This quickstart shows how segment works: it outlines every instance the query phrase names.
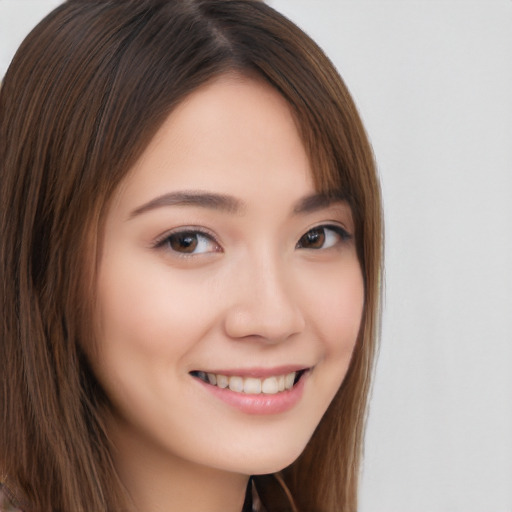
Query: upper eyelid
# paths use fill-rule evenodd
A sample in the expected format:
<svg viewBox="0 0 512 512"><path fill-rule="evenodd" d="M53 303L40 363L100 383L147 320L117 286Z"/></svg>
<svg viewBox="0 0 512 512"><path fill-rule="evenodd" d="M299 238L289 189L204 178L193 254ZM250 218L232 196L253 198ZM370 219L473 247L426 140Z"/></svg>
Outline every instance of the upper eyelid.
<svg viewBox="0 0 512 512"><path fill-rule="evenodd" d="M217 236L209 230L203 227L195 226L181 226L181 227L168 230L154 239L151 244L152 247L158 247L162 245L170 236L182 233L192 233L200 235L208 238L221 247L221 244L218 240Z"/></svg>
<svg viewBox="0 0 512 512"><path fill-rule="evenodd" d="M339 229L344 231L348 237L353 237L354 235L353 231L342 222L334 220L330 220L328 221L324 221L313 225L309 227L304 231L302 236L310 231L315 229L322 228L329 229L329 228L334 230Z"/></svg>

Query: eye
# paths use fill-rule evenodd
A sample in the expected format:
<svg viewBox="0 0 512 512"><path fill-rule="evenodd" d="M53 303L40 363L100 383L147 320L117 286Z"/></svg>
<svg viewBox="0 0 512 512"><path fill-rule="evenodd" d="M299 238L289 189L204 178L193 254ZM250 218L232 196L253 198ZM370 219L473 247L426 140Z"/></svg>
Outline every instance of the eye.
<svg viewBox="0 0 512 512"><path fill-rule="evenodd" d="M327 249L335 246L342 242L350 239L351 235L344 229L340 226L332 225L326 225L324 226L319 226L311 229L302 236L297 243L296 248L305 249Z"/></svg>
<svg viewBox="0 0 512 512"><path fill-rule="evenodd" d="M163 248L167 248L174 252L186 255L191 255L216 252L220 252L221 248L211 235L195 230L184 230L166 235L163 239L157 242L156 247Z"/></svg>

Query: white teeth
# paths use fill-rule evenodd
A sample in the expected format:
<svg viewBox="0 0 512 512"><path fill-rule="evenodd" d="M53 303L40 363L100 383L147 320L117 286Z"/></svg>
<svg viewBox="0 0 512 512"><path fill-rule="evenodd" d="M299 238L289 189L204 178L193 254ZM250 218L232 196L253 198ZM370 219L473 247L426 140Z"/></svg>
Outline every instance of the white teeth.
<svg viewBox="0 0 512 512"><path fill-rule="evenodd" d="M274 377L270 377L265 379L262 384L262 389L263 393L270 394L274 394L278 392L279 391L278 386L278 378Z"/></svg>
<svg viewBox="0 0 512 512"><path fill-rule="evenodd" d="M229 378L229 386L230 390L237 392L242 392L244 388L244 381L242 377L234 376L233 376Z"/></svg>
<svg viewBox="0 0 512 512"><path fill-rule="evenodd" d="M291 372L285 375L272 376L262 379L253 377L229 376L218 374L202 372L197 372L197 376L202 380L212 385L223 389L228 388L232 391L240 393L253 394L274 394L292 389L296 378L297 372Z"/></svg>
<svg viewBox="0 0 512 512"><path fill-rule="evenodd" d="M222 375L216 375L217 386L221 388L227 388L229 383L228 379L226 376Z"/></svg>
<svg viewBox="0 0 512 512"><path fill-rule="evenodd" d="M245 378L243 388L244 393L253 394L257 394L261 393L262 389L262 384L261 379L255 378Z"/></svg>
<svg viewBox="0 0 512 512"><path fill-rule="evenodd" d="M289 390L290 389L292 388L295 380L296 372L292 372L292 373L286 375L285 378L285 389Z"/></svg>
<svg viewBox="0 0 512 512"><path fill-rule="evenodd" d="M278 391L281 392L285 390L285 377L286 376L282 375L277 378L278 384Z"/></svg>

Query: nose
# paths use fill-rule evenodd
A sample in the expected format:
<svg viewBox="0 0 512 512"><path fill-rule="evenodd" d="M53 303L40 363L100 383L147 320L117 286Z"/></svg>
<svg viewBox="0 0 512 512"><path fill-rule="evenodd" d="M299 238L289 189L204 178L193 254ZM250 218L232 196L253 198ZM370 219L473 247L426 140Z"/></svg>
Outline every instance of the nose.
<svg viewBox="0 0 512 512"><path fill-rule="evenodd" d="M284 341L294 335L303 331L305 327L305 320L299 304L298 295L291 271L285 270L285 266L277 261L269 261L270 257L250 265L244 265L244 269L239 269L231 281L232 298L225 317L225 331L229 337L239 339L246 338L252 338L269 343L276 343Z"/></svg>

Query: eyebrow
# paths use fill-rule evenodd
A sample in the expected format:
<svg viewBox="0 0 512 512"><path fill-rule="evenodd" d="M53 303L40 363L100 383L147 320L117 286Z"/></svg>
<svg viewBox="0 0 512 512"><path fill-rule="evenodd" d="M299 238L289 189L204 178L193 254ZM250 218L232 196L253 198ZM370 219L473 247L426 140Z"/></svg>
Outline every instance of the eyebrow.
<svg viewBox="0 0 512 512"><path fill-rule="evenodd" d="M141 214L158 208L170 206L192 206L215 210L223 211L227 213L236 214L242 213L243 205L241 201L231 196L198 191L184 192L173 192L162 195L146 203L132 211L129 217L130 219Z"/></svg>
<svg viewBox="0 0 512 512"><path fill-rule="evenodd" d="M314 193L299 200L293 210L293 214L305 214L310 213L327 208L334 203L342 203L347 202L347 197L341 193Z"/></svg>
<svg viewBox="0 0 512 512"><path fill-rule="evenodd" d="M182 191L163 194L153 199L132 211L129 216L130 219L149 211L163 207L174 206L186 206L199 207L223 212L233 214L241 214L244 209L244 203L238 199L232 196L220 194L198 191ZM293 215L300 215L314 212L328 207L335 203L346 202L346 197L342 194L335 194L315 193L300 199L294 206L293 211Z"/></svg>

